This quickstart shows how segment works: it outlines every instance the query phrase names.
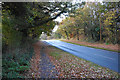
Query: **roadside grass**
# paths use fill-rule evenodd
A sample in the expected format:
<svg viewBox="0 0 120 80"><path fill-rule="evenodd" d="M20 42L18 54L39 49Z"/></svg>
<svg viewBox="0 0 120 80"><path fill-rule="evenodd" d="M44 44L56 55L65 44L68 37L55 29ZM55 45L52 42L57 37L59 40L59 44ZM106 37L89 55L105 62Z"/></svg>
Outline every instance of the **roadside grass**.
<svg viewBox="0 0 120 80"><path fill-rule="evenodd" d="M60 59L61 58L59 53L55 52L50 53L50 55L54 57L56 58L54 59Z"/></svg>
<svg viewBox="0 0 120 80"><path fill-rule="evenodd" d="M75 43L62 40L61 41L69 43L78 45L83 46L89 47L93 48L106 50L116 52L120 53L120 51L118 50L114 50L103 48L91 46L87 45L79 44Z"/></svg>
<svg viewBox="0 0 120 80"><path fill-rule="evenodd" d="M28 71L30 67L28 66L30 66L30 62L29 62L33 54L33 48L32 47L28 50L26 51L28 52L25 52L21 53L19 49L16 49L16 51L13 51L16 53L6 53L2 54L2 78L25 78L25 72L27 72Z"/></svg>
<svg viewBox="0 0 120 80"><path fill-rule="evenodd" d="M94 63L80 58L71 54L61 50L55 47L49 47L49 51L50 50L48 54L48 55L50 59L53 63L55 65L56 69L58 72L59 73L58 78L118 78L119 75L120 77L120 74L119 74L116 72L104 67L99 66L101 65L94 64Z"/></svg>

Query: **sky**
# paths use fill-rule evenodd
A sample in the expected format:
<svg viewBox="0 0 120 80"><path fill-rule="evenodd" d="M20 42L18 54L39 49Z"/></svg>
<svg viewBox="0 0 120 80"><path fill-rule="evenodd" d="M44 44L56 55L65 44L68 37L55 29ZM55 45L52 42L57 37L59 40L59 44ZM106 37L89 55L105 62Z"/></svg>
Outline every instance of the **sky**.
<svg viewBox="0 0 120 80"><path fill-rule="evenodd" d="M66 18L62 13L59 18L58 16L55 20L56 21L60 22L64 19Z"/></svg>
<svg viewBox="0 0 120 80"><path fill-rule="evenodd" d="M64 20L66 18L62 13L61 16L56 18L54 21L62 22L62 20ZM56 24L52 32L55 32L59 26L57 25Z"/></svg>

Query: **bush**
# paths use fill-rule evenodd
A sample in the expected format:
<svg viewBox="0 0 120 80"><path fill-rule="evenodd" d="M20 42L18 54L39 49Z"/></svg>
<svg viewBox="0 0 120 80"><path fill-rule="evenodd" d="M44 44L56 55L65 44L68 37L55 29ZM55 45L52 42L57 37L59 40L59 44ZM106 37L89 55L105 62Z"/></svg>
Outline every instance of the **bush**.
<svg viewBox="0 0 120 80"><path fill-rule="evenodd" d="M29 70L30 63L29 62L32 56L33 52L33 48L29 49L30 50L26 53L20 53L22 54L18 53L14 54L7 53L2 55L3 56L2 59L2 77L5 78L24 78L24 74L22 74Z"/></svg>

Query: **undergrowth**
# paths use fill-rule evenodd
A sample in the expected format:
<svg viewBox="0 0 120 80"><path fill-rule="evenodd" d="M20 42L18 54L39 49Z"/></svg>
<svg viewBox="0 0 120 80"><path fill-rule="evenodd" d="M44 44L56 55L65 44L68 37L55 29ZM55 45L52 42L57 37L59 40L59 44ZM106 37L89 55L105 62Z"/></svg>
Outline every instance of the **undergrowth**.
<svg viewBox="0 0 120 80"><path fill-rule="evenodd" d="M24 76L25 72L27 72L28 71L30 67L29 68L30 64L29 62L32 56L33 52L33 48L32 47L28 49L27 48L27 52L22 52L24 53L19 52L19 50L17 50L13 53L8 53L10 52L2 54L2 78L25 78L25 74Z"/></svg>

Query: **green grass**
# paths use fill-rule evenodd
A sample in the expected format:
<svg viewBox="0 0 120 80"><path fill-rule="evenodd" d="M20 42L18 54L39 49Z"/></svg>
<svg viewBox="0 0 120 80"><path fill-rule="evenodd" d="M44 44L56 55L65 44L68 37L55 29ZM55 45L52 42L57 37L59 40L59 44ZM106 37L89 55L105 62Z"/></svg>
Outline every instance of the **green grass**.
<svg viewBox="0 0 120 80"><path fill-rule="evenodd" d="M58 59L62 58L61 57L59 52L50 52L49 55L54 57L54 58L58 60Z"/></svg>
<svg viewBox="0 0 120 80"><path fill-rule="evenodd" d="M115 52L119 52L120 54L120 51L114 50L103 48L91 46L80 44L75 43L66 41L61 40L61 41L69 43L78 45L83 46L89 47L93 48L106 50Z"/></svg>
<svg viewBox="0 0 120 80"><path fill-rule="evenodd" d="M58 50L57 52L56 49L57 49L59 48L57 48L53 46L50 46L48 47L51 48L49 49L54 50L56 50L49 53L49 55L55 57L57 60L59 56L60 57L62 50L59 49L59 52Z"/></svg>
<svg viewBox="0 0 120 80"><path fill-rule="evenodd" d="M25 77L24 74L28 69L29 71L30 65L30 63L29 62L32 56L33 52L33 48L32 48L30 49L29 49L27 53L20 53L16 51L16 53L14 54L10 53L6 53L2 55L2 77L5 78L24 78Z"/></svg>

